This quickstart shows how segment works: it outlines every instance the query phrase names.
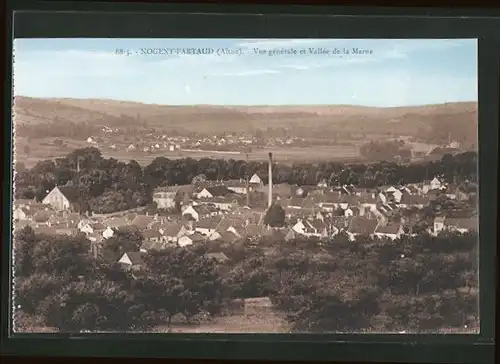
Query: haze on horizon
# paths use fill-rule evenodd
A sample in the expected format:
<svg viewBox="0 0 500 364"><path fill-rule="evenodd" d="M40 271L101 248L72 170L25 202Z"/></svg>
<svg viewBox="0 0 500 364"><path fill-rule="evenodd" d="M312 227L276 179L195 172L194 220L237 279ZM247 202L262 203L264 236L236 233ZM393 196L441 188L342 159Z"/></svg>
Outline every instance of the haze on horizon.
<svg viewBox="0 0 500 364"><path fill-rule="evenodd" d="M477 104L477 100L471 100L455 101L438 103L407 105L389 106L375 106L351 103L353 104L179 104L153 103L131 100L123 100L107 98L93 98L95 97L83 98L53 97L35 97L22 95L18 95L15 97L20 97L37 99L51 101L71 100L85 102L114 103L118 103L141 104L147 106L174 107L196 107L241 108L302 108L324 107L339 108L361 108L378 109L415 108L436 107L448 105L463 104Z"/></svg>
<svg viewBox="0 0 500 364"><path fill-rule="evenodd" d="M403 107L424 106L458 102L477 102L477 41L473 39L425 40L364 40L290 39L268 40L227 39L19 39L14 42L14 95L39 98L104 100L171 106L270 107L326 106L351 107ZM245 55L237 56L191 55L187 56L155 55L120 56L115 54L116 49L135 49L161 47L219 47L248 50ZM255 48L266 50L277 48L349 48L369 49L374 52L370 55L329 56L313 54L302 55L258 56L251 51Z"/></svg>

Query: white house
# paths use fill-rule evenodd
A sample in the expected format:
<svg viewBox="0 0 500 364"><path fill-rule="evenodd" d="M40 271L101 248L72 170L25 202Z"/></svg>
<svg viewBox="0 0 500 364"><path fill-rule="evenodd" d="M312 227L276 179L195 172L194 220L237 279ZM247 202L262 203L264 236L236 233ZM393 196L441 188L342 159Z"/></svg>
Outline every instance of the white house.
<svg viewBox="0 0 500 364"><path fill-rule="evenodd" d="M241 236L233 226L231 226L225 231L233 233L236 237L241 238Z"/></svg>
<svg viewBox="0 0 500 364"><path fill-rule="evenodd" d="M94 143L94 139L93 141L92 137L88 137L87 139L87 143Z"/></svg>
<svg viewBox="0 0 500 364"><path fill-rule="evenodd" d="M218 240L222 238L222 237L217 231L213 231L208 237L209 240L212 241Z"/></svg>
<svg viewBox="0 0 500 364"><path fill-rule="evenodd" d="M431 190L440 189L443 185L441 181L436 177L434 177L432 181L430 183L430 188Z"/></svg>
<svg viewBox="0 0 500 364"><path fill-rule="evenodd" d="M304 234L305 229L305 225L303 223L301 219L299 219L295 225L292 228L293 231L300 234Z"/></svg>
<svg viewBox="0 0 500 364"><path fill-rule="evenodd" d="M42 201L42 203L48 205L52 206L56 210L70 210L77 197L77 193L76 190L70 187L62 186L60 187L56 186L48 193Z"/></svg>
<svg viewBox="0 0 500 364"><path fill-rule="evenodd" d="M263 182L259 176L257 174L253 174L249 181L249 183L253 184L257 184L262 185L263 183Z"/></svg>
<svg viewBox="0 0 500 364"><path fill-rule="evenodd" d="M241 180L242 181L228 181L226 185L228 189L236 193L241 194L247 194L247 188L246 184L245 182ZM250 187L248 187L249 191L250 189Z"/></svg>
<svg viewBox="0 0 500 364"><path fill-rule="evenodd" d="M27 214L24 208L20 207L18 207L14 210L13 215L13 219L16 220L24 220L27 218Z"/></svg>
<svg viewBox="0 0 500 364"><path fill-rule="evenodd" d="M394 193L395 191L399 191L393 186L390 187L385 190L385 192L390 193Z"/></svg>
<svg viewBox="0 0 500 364"><path fill-rule="evenodd" d="M107 239L111 238L114 234L114 230L108 226L103 232L102 235L105 239Z"/></svg>
<svg viewBox="0 0 500 364"><path fill-rule="evenodd" d="M397 191L393 191L392 194L394 196L394 200L398 203L400 202L403 195L403 193L399 190L395 190Z"/></svg>
<svg viewBox="0 0 500 364"><path fill-rule="evenodd" d="M326 179L322 179L322 180L318 182L317 186L321 188L327 188L328 186L327 180Z"/></svg>
<svg viewBox="0 0 500 364"><path fill-rule="evenodd" d="M208 188L203 188L203 190L198 193L197 194L197 198L201 198L199 199L206 198L211 198L215 197L206 189Z"/></svg>
<svg viewBox="0 0 500 364"><path fill-rule="evenodd" d="M189 237L185 235L181 237L180 237L177 242L180 247L183 247L188 246L193 244L193 242L190 237Z"/></svg>
<svg viewBox="0 0 500 364"><path fill-rule="evenodd" d="M90 219L81 219L77 224L77 228L81 230L85 225L89 225L93 223L92 222Z"/></svg>
<svg viewBox="0 0 500 364"><path fill-rule="evenodd" d="M292 228L293 231L299 234L310 237L327 237L327 229L325 224L320 220L314 220L312 221L299 219L295 225Z"/></svg>
<svg viewBox="0 0 500 364"><path fill-rule="evenodd" d="M436 217L434 220L432 232L436 235L440 233L443 229L444 230L445 225L444 224L445 218L443 217Z"/></svg>
<svg viewBox="0 0 500 364"><path fill-rule="evenodd" d="M80 227L79 228L80 231L88 235L88 234L92 234L94 231L94 230L91 225L87 223Z"/></svg>
<svg viewBox="0 0 500 364"><path fill-rule="evenodd" d="M182 213L182 216L185 217L189 218L190 217L196 221L199 221L199 215L197 211L191 206L187 206Z"/></svg>
<svg viewBox="0 0 500 364"><path fill-rule="evenodd" d="M350 208L346 208L344 211L344 216L347 217L352 217L354 214L353 210Z"/></svg>
<svg viewBox="0 0 500 364"><path fill-rule="evenodd" d="M140 252L130 252L128 253L124 253L120 259L119 258L118 263L123 264L129 268L132 268L137 267L141 265L142 261L140 254Z"/></svg>
<svg viewBox="0 0 500 364"><path fill-rule="evenodd" d="M156 204L159 209L167 209L175 207L175 198L177 194L177 191L173 190L165 190L159 189L154 191L153 196L153 200Z"/></svg>

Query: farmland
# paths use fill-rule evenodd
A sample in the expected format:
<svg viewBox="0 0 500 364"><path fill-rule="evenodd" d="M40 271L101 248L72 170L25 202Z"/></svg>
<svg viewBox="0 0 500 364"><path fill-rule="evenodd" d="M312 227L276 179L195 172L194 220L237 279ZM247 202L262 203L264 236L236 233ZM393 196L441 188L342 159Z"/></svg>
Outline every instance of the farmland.
<svg viewBox="0 0 500 364"><path fill-rule="evenodd" d="M368 141L382 141L403 137L410 148L423 155L436 147L456 140L463 150L475 150L477 146L477 105L473 103L454 103L416 107L380 108L344 105L264 106L238 106L230 107L207 105L181 106L154 105L106 100L52 99L39 99L16 97L14 107L16 159L29 168L41 160L60 157L75 149L90 146L98 147L105 156L127 161L133 159L144 165L149 164L155 157L162 156L170 159L189 158L199 159L204 158L245 159L252 161L266 160L268 152L273 152L279 162L288 164L294 162L347 161L362 160L359 149L362 144Z"/></svg>

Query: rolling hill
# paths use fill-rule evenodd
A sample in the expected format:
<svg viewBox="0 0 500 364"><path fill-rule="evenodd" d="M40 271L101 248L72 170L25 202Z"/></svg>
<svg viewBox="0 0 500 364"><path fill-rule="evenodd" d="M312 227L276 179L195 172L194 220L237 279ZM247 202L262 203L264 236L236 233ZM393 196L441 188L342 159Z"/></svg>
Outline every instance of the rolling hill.
<svg viewBox="0 0 500 364"><path fill-rule="evenodd" d="M437 143L449 138L468 144L477 142L477 103L473 102L449 103L436 105L384 108L343 105L294 105L272 106L228 106L206 105L179 106L161 105L112 100L92 99L44 99L18 96L14 102L14 119L16 124L32 125L51 123L83 123L114 126L141 124L166 130L179 129L201 133L236 132L252 129L283 128L301 133L315 131L325 137L341 132L368 134L385 134L417 136L422 140Z"/></svg>

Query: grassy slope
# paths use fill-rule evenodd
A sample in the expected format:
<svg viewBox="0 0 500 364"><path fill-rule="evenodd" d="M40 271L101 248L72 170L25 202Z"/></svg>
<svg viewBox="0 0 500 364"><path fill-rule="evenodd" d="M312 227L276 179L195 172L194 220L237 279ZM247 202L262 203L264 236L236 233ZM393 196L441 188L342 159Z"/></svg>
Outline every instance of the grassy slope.
<svg viewBox="0 0 500 364"><path fill-rule="evenodd" d="M477 103L455 103L410 107L382 108L342 105L266 106L218 106L206 105L178 106L156 105L110 100L75 99L38 99L23 97L16 97L14 107L16 123L45 123L57 118L79 122L88 122L103 123L123 117L139 118L153 125L211 131L227 131L229 121L232 129L246 130L251 125L258 128L277 127L289 127L295 125L331 129L349 129L355 131L375 132L386 126L396 131L413 134L418 128L428 128L437 123L453 120L455 125L465 123L474 123L476 119Z"/></svg>

